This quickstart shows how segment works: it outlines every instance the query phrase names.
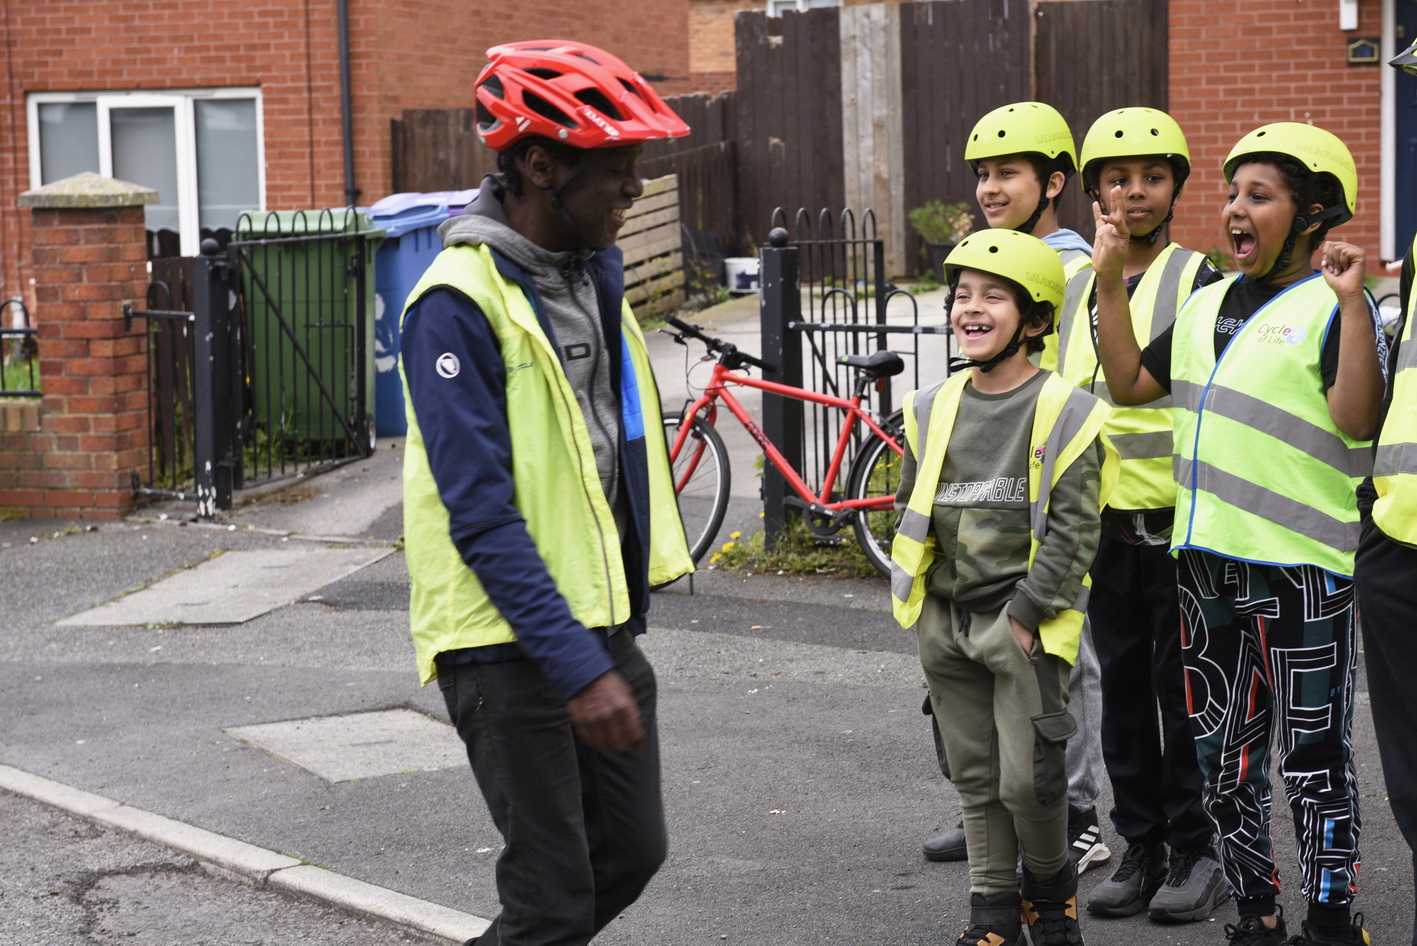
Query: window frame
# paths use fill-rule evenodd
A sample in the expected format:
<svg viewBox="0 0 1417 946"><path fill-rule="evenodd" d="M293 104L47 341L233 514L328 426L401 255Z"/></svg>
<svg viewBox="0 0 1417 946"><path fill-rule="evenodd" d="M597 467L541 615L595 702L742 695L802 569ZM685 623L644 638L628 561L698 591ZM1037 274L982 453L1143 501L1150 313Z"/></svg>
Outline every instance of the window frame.
<svg viewBox="0 0 1417 946"><path fill-rule="evenodd" d="M117 108L173 108L178 186L177 205L178 209L180 250L183 256L197 256L200 251L200 212L197 167L195 105L196 100L233 99L253 100L255 107L255 123L258 206L252 209L264 211L266 198L266 173L263 98L259 87L226 87L205 89L121 90L28 93L26 100L30 181L32 190L43 186L39 116L39 106L49 104L92 103L96 104L97 137L99 152L99 173L106 177L114 176L110 114Z"/></svg>
<svg viewBox="0 0 1417 946"><path fill-rule="evenodd" d="M813 8L809 0L766 0L765 4L767 15L771 17L780 17L783 12L791 11L796 12L806 12ZM844 0L837 0L833 3L829 3L824 7L819 6L818 9L844 6Z"/></svg>

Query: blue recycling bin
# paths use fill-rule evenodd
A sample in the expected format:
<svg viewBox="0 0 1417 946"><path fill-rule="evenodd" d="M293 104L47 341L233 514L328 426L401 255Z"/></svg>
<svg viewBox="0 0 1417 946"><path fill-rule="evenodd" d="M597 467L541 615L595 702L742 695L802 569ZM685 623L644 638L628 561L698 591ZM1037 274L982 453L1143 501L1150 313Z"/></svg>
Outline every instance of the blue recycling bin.
<svg viewBox="0 0 1417 946"><path fill-rule="evenodd" d="M476 197L476 189L463 191L395 194L381 199L369 208L375 226L386 230L387 237L377 253L375 274L376 312L374 348L375 380L375 427L378 436L403 436L407 429L402 386L398 371L400 319L408 296L443 246L436 229L451 216L459 212Z"/></svg>

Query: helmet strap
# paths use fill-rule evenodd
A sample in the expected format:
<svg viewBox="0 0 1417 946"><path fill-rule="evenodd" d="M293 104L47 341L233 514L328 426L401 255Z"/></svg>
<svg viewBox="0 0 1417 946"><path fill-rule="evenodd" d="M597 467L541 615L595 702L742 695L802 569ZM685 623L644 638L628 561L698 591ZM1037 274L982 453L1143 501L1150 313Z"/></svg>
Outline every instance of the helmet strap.
<svg viewBox="0 0 1417 946"><path fill-rule="evenodd" d="M950 358L947 364L950 373L969 368L977 368L983 373L987 373L1003 361L1018 352L1026 340L1024 334L1025 330L1032 321L1027 312L1022 312L1019 324L1009 344L989 360L980 362L957 355Z"/></svg>
<svg viewBox="0 0 1417 946"><path fill-rule="evenodd" d="M1014 228L1016 231L1031 235L1033 230L1039 221L1043 212L1046 210L1051 200L1046 195L1041 198L1037 207L1033 213L1025 222Z"/></svg>

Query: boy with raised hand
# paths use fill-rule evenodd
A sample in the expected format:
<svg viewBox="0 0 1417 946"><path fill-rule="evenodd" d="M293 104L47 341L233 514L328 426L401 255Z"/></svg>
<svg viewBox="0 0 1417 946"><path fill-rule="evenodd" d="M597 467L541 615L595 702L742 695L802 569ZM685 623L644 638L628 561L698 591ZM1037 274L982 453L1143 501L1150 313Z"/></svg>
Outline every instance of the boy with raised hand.
<svg viewBox="0 0 1417 946"><path fill-rule="evenodd" d="M1087 610L1102 673L1102 748L1114 793L1113 826L1129 845L1113 876L1092 890L1087 910L1101 916L1131 916L1148 909L1152 920L1178 922L1203 919L1228 895L1213 842L1213 830L1202 806L1202 780L1187 716L1175 566L1168 552L1174 517L1175 485L1172 475L1172 425L1166 403L1115 408L1105 429L1121 457L1119 484L1102 516L1102 536L1093 570L1096 582ZM1221 277L1203 255L1161 239L1191 166L1184 133L1170 115L1155 109L1134 107L1110 111L1096 120L1085 137L1081 155L1082 186L1095 201L1117 192L1131 229L1122 270L1135 335L1146 342L1168 328L1190 292ZM1089 267L1069 279L1059 329L1059 373L1072 383L1109 399L1096 354L1097 274Z"/></svg>
<svg viewBox="0 0 1417 946"><path fill-rule="evenodd" d="M976 199L989 227L1034 235L1059 254L1066 278L1089 266L1091 247L1077 232L1059 226L1056 203L1077 166L1073 136L1064 118L1054 107L1037 101L1006 105L984 115L971 130L964 157L976 175ZM1090 634L1084 628L1080 653L1072 671L1073 710L1079 724L1079 734L1069 742L1067 754L1070 858L1080 872L1109 859L1110 851L1102 842L1095 804L1105 774L1100 739L1100 673ZM927 859L939 861L958 860L966 857L962 824L927 839L922 848ZM1057 337L1050 334L1036 357L1041 368L1057 368Z"/></svg>
<svg viewBox="0 0 1417 946"><path fill-rule="evenodd" d="M1100 400L1030 362L1063 299L1063 268L1055 252L1033 236L992 228L970 235L946 259L949 317L967 364L948 379L907 396L904 408L906 447L896 504L902 515L892 549L892 612L903 627L914 627L943 751L941 763L962 797L971 889L970 923L957 942L963 946L1016 946L1026 923L1034 946L1082 945L1076 899L1078 870L1069 857L1065 745L1078 727L1069 710L1069 666L1078 655L1090 566L1098 539L1100 512L1116 476L1116 456L1101 433L1108 409Z"/></svg>

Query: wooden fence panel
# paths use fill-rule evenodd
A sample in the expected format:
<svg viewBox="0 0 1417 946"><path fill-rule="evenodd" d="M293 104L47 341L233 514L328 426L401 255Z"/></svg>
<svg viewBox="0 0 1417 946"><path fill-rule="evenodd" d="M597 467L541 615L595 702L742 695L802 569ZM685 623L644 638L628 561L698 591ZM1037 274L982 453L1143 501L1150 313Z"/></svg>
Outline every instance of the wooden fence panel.
<svg viewBox="0 0 1417 946"><path fill-rule="evenodd" d="M906 117L902 127L905 211L935 199L948 202L964 201L975 207L974 177L964 160L965 138L979 117L995 107L1031 98L1028 65L1031 55L1030 26L1015 0L957 0L953 2L901 3L901 110ZM906 271L912 274L929 266L921 257L923 245L912 229L907 228ZM982 225L976 210L976 226Z"/></svg>
<svg viewBox="0 0 1417 946"><path fill-rule="evenodd" d="M878 233L885 241L887 275L907 272L903 150L901 142L905 117L900 106L900 5L876 4L843 8L841 15L840 44L842 60L843 136L845 205L862 214L869 208L875 211Z"/></svg>
<svg viewBox="0 0 1417 946"><path fill-rule="evenodd" d="M624 254L625 296L639 319L668 313L684 303L684 279L679 212L679 196L676 176L670 175L645 182L643 195L637 199L619 236L618 245Z"/></svg>
<svg viewBox="0 0 1417 946"><path fill-rule="evenodd" d="M764 242L774 208L786 208L790 221L797 208L842 208L845 203L839 8L828 8L770 18L762 11L739 12L735 18L738 73L738 115L740 220L752 244Z"/></svg>
<svg viewBox="0 0 1417 946"><path fill-rule="evenodd" d="M1037 4L1035 65L1038 99L1056 106L1071 126L1079 152L1089 126L1104 112L1128 106L1144 106L1166 110L1168 101L1167 0L1087 0L1079 2ZM1059 213L1061 225L1075 229L1090 241L1094 229L1090 198L1083 193L1080 179L1075 178L1065 191ZM1106 56L1088 56L1087 81L1079 81L1078 52L1106 46ZM1125 36L1125 42L1112 41Z"/></svg>
<svg viewBox="0 0 1417 946"><path fill-rule="evenodd" d="M475 113L471 108L405 110L402 118L391 119L392 165L392 185L395 193L470 189L479 186L484 174L495 171L495 154L481 143L476 134Z"/></svg>

